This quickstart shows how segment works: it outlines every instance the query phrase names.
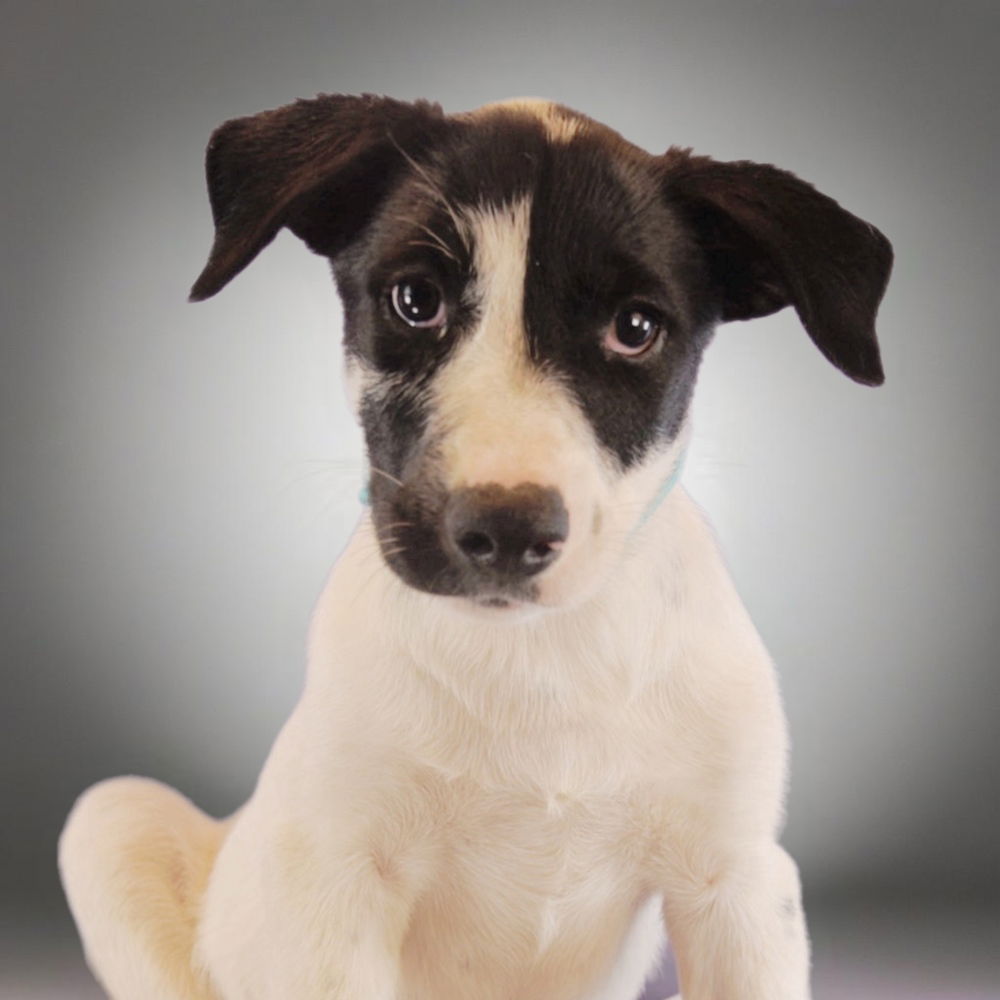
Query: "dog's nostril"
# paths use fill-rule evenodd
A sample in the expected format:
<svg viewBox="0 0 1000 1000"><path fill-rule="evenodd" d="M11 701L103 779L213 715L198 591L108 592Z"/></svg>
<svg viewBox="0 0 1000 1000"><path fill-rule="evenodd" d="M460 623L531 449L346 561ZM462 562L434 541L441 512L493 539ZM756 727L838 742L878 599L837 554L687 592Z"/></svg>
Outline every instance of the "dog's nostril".
<svg viewBox="0 0 1000 1000"><path fill-rule="evenodd" d="M562 543L560 539L539 541L529 546L521 556L521 560L527 567L540 567L555 560Z"/></svg>
<svg viewBox="0 0 1000 1000"><path fill-rule="evenodd" d="M458 547L469 559L480 565L487 565L496 559L498 548L495 540L483 531L467 531L457 541Z"/></svg>

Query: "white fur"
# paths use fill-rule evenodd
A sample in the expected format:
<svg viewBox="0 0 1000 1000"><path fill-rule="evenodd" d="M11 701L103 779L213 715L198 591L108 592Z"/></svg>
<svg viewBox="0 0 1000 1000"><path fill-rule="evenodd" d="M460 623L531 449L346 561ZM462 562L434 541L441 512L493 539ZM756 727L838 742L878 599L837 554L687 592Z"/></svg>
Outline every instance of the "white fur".
<svg viewBox="0 0 1000 1000"><path fill-rule="evenodd" d="M672 939L686 1000L807 1000L808 951L795 866L777 843L785 779L786 729L772 665L725 571L710 531L684 490L676 487L646 524L640 516L675 461L684 437L624 477L603 457L584 418L559 381L537 374L526 362L520 301L530 205L527 200L466 219L479 264L481 325L447 365L436 386L434 429L449 485L530 480L560 488L571 515L567 548L542 578L541 608L533 616L469 610L469 602L410 590L384 565L367 514L327 582L313 619L305 692L271 751L252 798L230 821L211 821L171 790L143 779L116 779L89 790L75 807L61 839L59 864L91 965L113 998L124 1000L633 1000L658 957L664 922ZM370 387L371 374L356 370L354 380Z"/></svg>
<svg viewBox="0 0 1000 1000"><path fill-rule="evenodd" d="M367 516L332 575L314 616L306 691L271 753L253 797L227 829L203 899L195 963L207 971L216 998L467 998L473 976L476 997L629 1000L654 960L659 943L646 931L632 931L643 947L620 948L619 941L653 895L662 895L688 1000L805 998L808 962L794 867L776 844L784 776L785 732L772 668L721 564L709 532L691 501L678 488L635 539L623 563L602 592L578 607L520 624L474 622L438 598L409 590L381 565ZM74 812L60 845L64 879L93 966L115 998L195 996L170 987L190 965L186 938L174 949L149 937L169 938L178 919L169 906L148 917L149 890L178 879L179 904L197 911L199 882L184 873L209 868L220 837L194 844L183 829L149 823L151 809L173 824L166 802L176 794L135 779L119 779L90 790ZM590 983L607 978L607 990L587 993ZM464 956L482 956L470 970Z"/></svg>

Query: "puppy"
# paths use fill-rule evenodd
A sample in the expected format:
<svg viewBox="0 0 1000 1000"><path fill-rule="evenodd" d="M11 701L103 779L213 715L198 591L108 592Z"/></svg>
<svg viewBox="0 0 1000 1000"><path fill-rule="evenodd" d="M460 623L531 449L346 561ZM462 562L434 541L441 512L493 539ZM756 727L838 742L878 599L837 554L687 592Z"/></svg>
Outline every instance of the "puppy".
<svg viewBox="0 0 1000 1000"><path fill-rule="evenodd" d="M175 792L147 779L121 778L92 787L75 806L60 843L61 876L93 971L116 1000L634 1000L658 959L664 925L673 943L684 1000L801 1000L809 996L808 947L795 864L777 843L786 777L786 729L773 669L697 508L677 484L688 434L687 414L701 356L717 323L763 316L791 304L822 354L856 382L883 381L873 321L891 269L891 245L878 231L792 175L768 165L715 161L677 148L651 156L599 123L547 101L519 100L448 116L436 105L372 97L324 96L222 125L207 148L207 178L218 236L191 298L215 295L285 227L330 261L345 311L346 372L371 461L370 505L330 578L313 619L305 693L273 747L250 802L223 822L206 817Z"/></svg>

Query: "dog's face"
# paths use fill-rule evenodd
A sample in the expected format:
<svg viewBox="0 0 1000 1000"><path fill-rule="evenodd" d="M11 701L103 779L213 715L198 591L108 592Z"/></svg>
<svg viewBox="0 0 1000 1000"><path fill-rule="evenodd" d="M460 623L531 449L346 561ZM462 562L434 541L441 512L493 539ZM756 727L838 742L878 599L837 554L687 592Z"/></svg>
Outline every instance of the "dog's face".
<svg viewBox="0 0 1000 1000"><path fill-rule="evenodd" d="M764 315L792 303L814 341L835 364L858 381L877 384L882 378L872 322L891 267L891 250L882 235L788 173L751 163L719 163L678 150L652 157L591 119L543 101L514 101L448 117L433 106L370 98L326 97L229 123L217 131L209 148L208 175L218 235L211 259L192 293L195 299L214 294L285 225L331 261L344 304L348 378L368 443L373 521L386 563L412 587L492 609L575 604L606 579L680 457L682 431L702 352L717 321Z"/></svg>
<svg viewBox="0 0 1000 1000"><path fill-rule="evenodd" d="M506 106L480 111L437 143L422 165L405 173L358 241L333 264L346 309L346 355L371 459L373 514L387 561L408 583L436 593L464 595L492 606L527 601L550 605L572 601L604 576L657 485L640 473L653 464L662 479L664 458L682 425L699 358L715 318L697 248L661 197L650 159L586 120L542 106Z"/></svg>

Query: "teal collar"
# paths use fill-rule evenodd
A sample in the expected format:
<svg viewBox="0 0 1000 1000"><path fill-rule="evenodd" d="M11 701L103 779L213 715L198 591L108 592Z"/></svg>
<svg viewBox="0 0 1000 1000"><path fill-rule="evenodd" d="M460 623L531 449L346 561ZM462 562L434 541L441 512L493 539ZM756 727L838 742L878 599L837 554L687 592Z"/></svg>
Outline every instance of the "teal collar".
<svg viewBox="0 0 1000 1000"><path fill-rule="evenodd" d="M648 504L635 528L634 532L641 530L648 522L680 480L684 467L687 455L687 446L678 455L670 472L661 484L656 493Z"/></svg>

